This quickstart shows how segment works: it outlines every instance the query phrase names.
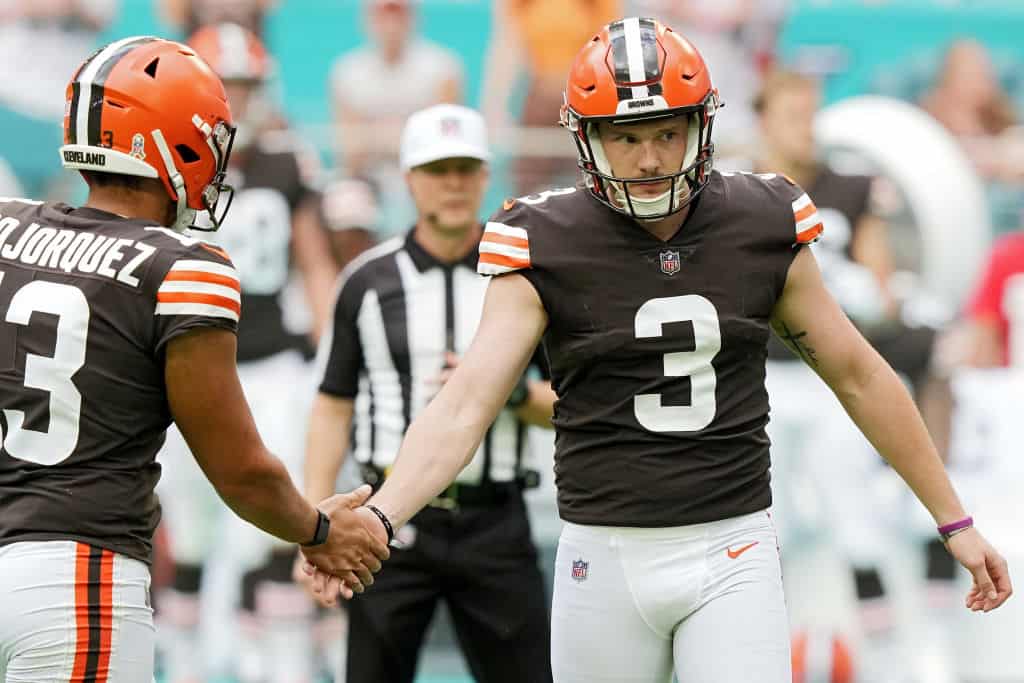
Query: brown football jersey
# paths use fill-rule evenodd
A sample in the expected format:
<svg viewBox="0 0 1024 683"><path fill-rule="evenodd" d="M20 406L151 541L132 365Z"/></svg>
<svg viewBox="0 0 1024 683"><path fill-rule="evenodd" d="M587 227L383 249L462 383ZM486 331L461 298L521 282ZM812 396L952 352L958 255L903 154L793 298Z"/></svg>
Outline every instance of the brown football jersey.
<svg viewBox="0 0 1024 683"><path fill-rule="evenodd" d="M240 307L238 274L223 251L145 221L125 219L99 210L20 200L0 200L0 523L0 545L20 541L73 539L149 562L152 535L161 515L154 491L161 470L154 459L171 421L164 382L164 354L167 341L193 328L211 326L236 331Z"/></svg>
<svg viewBox="0 0 1024 683"><path fill-rule="evenodd" d="M679 232L663 243L632 220L602 205L583 188L566 188L510 201L489 221L481 244L480 273L494 275L519 271L536 289L549 317L544 343L557 396L555 470L561 518L579 524L658 527L698 523L740 515L770 506L769 442L765 432L769 408L764 382L769 319L799 245L815 240L822 230L814 205L801 189L781 176L714 173Z"/></svg>

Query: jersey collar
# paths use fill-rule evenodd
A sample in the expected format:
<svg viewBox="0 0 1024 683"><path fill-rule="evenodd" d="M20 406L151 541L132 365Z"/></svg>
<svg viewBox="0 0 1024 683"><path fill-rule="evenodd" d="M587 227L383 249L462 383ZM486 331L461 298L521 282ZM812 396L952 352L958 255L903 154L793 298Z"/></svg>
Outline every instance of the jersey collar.
<svg viewBox="0 0 1024 683"><path fill-rule="evenodd" d="M433 268L449 269L460 264L476 272L479 252L476 246L471 249L459 260L453 263L445 263L437 259L423 248L414 238L414 227L406 234L404 247L419 272L424 272Z"/></svg>

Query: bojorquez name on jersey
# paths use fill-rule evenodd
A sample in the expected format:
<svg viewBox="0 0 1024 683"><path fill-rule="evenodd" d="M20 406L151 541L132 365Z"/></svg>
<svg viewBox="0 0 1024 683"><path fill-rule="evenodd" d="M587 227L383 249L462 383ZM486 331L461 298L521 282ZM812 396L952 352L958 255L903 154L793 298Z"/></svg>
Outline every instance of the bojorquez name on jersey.
<svg viewBox="0 0 1024 683"><path fill-rule="evenodd" d="M130 239L111 237L75 230L49 227L33 222L15 239L10 239L22 222L14 217L3 217L0 221L0 258L33 266L86 274L94 274L109 278L134 287L139 286L139 279L132 274L156 252L156 248Z"/></svg>

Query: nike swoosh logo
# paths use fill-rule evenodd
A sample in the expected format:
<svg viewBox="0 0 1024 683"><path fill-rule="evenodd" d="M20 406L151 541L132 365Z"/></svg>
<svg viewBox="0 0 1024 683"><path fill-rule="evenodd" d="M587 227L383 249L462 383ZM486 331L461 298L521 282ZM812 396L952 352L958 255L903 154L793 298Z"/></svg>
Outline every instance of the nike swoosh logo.
<svg viewBox="0 0 1024 683"><path fill-rule="evenodd" d="M515 203L515 199L505 199L502 206L503 210L508 211L512 209Z"/></svg>
<svg viewBox="0 0 1024 683"><path fill-rule="evenodd" d="M760 542L754 541L735 550L727 547L727 554L730 559L736 559L745 552L755 546Z"/></svg>

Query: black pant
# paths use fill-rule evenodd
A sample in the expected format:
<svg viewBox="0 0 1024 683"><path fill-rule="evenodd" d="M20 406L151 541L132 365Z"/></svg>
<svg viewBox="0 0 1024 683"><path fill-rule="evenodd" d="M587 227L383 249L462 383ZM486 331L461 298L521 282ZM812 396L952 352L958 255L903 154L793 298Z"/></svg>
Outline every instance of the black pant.
<svg viewBox="0 0 1024 683"><path fill-rule="evenodd" d="M349 604L347 683L413 683L424 636L439 599L446 600L464 657L477 683L550 683L550 633L545 586L539 567L523 499L519 496L492 506L463 507L453 512L428 507L412 519L417 538L407 549L394 549L374 583L364 594L356 596Z"/></svg>

